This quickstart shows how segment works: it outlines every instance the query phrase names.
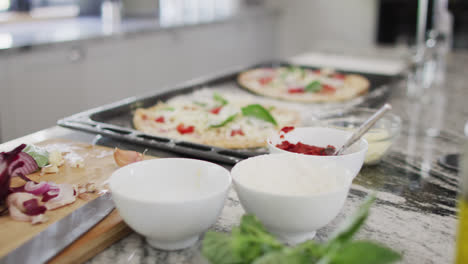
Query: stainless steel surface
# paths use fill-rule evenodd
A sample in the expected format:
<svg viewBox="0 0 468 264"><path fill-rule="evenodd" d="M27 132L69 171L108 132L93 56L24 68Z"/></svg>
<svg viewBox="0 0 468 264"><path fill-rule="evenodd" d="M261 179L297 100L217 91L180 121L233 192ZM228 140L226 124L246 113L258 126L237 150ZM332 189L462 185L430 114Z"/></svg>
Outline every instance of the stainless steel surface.
<svg viewBox="0 0 468 264"><path fill-rule="evenodd" d="M387 103L384 105L375 113L358 128L352 135L344 144L344 145L335 152L334 155L339 155L342 153L349 147L362 137L380 118L388 111L392 108L390 104Z"/></svg>
<svg viewBox="0 0 468 264"><path fill-rule="evenodd" d="M418 10L417 23L416 44L417 52L423 52L425 45L426 23L427 19L428 7L428 0L419 0L418 3Z"/></svg>
<svg viewBox="0 0 468 264"><path fill-rule="evenodd" d="M22 245L0 260L0 264L30 264L45 263L85 233L110 213L115 208L110 193L106 193L81 207L57 222L51 225L32 239Z"/></svg>
<svg viewBox="0 0 468 264"><path fill-rule="evenodd" d="M237 90L243 89L237 82L237 77L239 73L252 68L261 67L290 66L292 64L280 62L269 62L260 64L237 67L200 78L146 96L130 98L83 112L58 121L60 126L98 134L120 140L173 152L188 156L229 164L233 165L242 160L250 157L267 153L267 148L243 149L234 150L182 141L166 137L155 136L134 129L132 120L135 109L142 107L149 107L160 101L166 101L174 97L190 93L202 89L214 89L224 86L228 89ZM398 76L392 76L366 73L343 71L345 73L356 73L361 74L369 80L371 85L369 94L363 96L350 107L341 103L336 105L336 109L348 109L353 106L366 104L370 107L374 105L381 105L390 92L390 85L397 80ZM297 65L301 67L315 69L316 67Z"/></svg>

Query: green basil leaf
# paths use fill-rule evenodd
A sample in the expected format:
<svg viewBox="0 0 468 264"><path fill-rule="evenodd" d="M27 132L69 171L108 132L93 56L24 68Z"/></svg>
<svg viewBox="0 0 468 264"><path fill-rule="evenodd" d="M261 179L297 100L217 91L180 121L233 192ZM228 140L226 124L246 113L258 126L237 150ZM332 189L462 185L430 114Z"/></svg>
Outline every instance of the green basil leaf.
<svg viewBox="0 0 468 264"><path fill-rule="evenodd" d="M30 155L36 162L39 168L40 167L41 168L49 164L49 152L46 150L40 147L33 145L27 145L27 147L22 151Z"/></svg>
<svg viewBox="0 0 468 264"><path fill-rule="evenodd" d="M175 108L173 107L164 107L166 108L162 108L162 110L169 111L175 111Z"/></svg>
<svg viewBox="0 0 468 264"><path fill-rule="evenodd" d="M285 264L283 263L292 264L305 264L314 263L304 255L298 254L288 254L287 252L281 251L274 251L266 254L255 260L252 264Z"/></svg>
<svg viewBox="0 0 468 264"><path fill-rule="evenodd" d="M251 116L265 121L273 124L277 127L277 123L273 116L272 116L268 110L267 110L262 106L258 104L252 104L247 106L246 106L241 109L244 116Z"/></svg>
<svg viewBox="0 0 468 264"><path fill-rule="evenodd" d="M337 234L329 241L329 244L334 243L339 243L343 244L351 240L354 235L361 227L363 225L369 214L369 210L371 206L376 199L375 194L368 196L364 202L359 208L357 212L351 217L351 221L347 223L339 229Z"/></svg>
<svg viewBox="0 0 468 264"><path fill-rule="evenodd" d="M193 104L203 107L207 106L207 104L202 102L194 101Z"/></svg>
<svg viewBox="0 0 468 264"><path fill-rule="evenodd" d="M235 114L234 114L230 116L220 123L218 124L210 125L210 128L217 128L225 126L226 124L232 121L237 117L237 113Z"/></svg>
<svg viewBox="0 0 468 264"><path fill-rule="evenodd" d="M202 255L207 259L213 264L229 264L242 263L241 259L237 257L232 248L232 242L233 238L229 234L217 232L209 231L205 235L203 241L202 251Z"/></svg>
<svg viewBox="0 0 468 264"><path fill-rule="evenodd" d="M227 105L229 102L218 93L215 92L213 95L213 98L214 100L219 102L220 103L222 104L220 105Z"/></svg>
<svg viewBox="0 0 468 264"><path fill-rule="evenodd" d="M313 81L306 86L305 89L308 92L318 92L322 89L322 85L321 85L320 81L316 80L314 81Z"/></svg>
<svg viewBox="0 0 468 264"><path fill-rule="evenodd" d="M356 241L350 243L341 248L332 260L332 264L385 264L392 263L401 259L401 255L396 252L392 250L372 242L366 241Z"/></svg>
<svg viewBox="0 0 468 264"><path fill-rule="evenodd" d="M271 235L254 215L244 215L241 220L241 223L239 227L233 228L232 233L233 240L232 245L234 251L237 256L242 259L244 263L252 263L256 259L270 252L281 250L284 246Z"/></svg>

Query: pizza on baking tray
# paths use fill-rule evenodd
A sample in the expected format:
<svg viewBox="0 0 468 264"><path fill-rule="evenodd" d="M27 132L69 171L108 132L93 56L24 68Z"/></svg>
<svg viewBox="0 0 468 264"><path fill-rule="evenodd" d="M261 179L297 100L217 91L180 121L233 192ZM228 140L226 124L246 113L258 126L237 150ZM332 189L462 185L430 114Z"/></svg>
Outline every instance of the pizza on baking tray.
<svg viewBox="0 0 468 264"><path fill-rule="evenodd" d="M231 97L215 92L211 96L198 99L187 97L158 103L150 108L139 108L134 112L133 122L136 129L153 135L220 147L234 149L264 147L267 139L270 135L285 126L297 125L300 120L299 113L294 110L259 104L242 97Z"/></svg>
<svg viewBox="0 0 468 264"><path fill-rule="evenodd" d="M244 88L260 95L289 101L304 102L333 102L349 100L368 92L370 84L366 78L360 75L354 74L343 74L330 69L312 70L312 69L290 66L292 67L260 68L252 69L241 73L238 77L238 83Z"/></svg>

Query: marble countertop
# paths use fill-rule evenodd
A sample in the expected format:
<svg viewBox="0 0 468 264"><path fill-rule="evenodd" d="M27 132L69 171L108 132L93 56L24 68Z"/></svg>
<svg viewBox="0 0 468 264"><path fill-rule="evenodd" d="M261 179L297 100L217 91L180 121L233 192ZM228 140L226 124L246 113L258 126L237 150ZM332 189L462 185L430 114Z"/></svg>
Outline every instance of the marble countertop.
<svg viewBox="0 0 468 264"><path fill-rule="evenodd" d="M443 168L436 162L442 154L458 152L464 138L463 133L464 126L468 118L467 95L465 69L468 58L468 53L458 52L448 56L448 68L445 83L425 90L422 96L415 98L408 97L406 91L406 80L399 81L391 90L388 100L393 106L393 112L401 117L403 122L401 134L383 160L377 165L364 167L354 181L343 210L333 222L318 231L315 240L324 241L344 219L352 213L368 194L376 191L378 200L371 209L371 214L363 229L358 233L357 237L378 241L402 253L404 257L401 263L453 263L457 219L456 214L456 199L458 184L458 178L455 172ZM90 260L89 264L116 263L201 263L199 252L201 242L186 250L167 252L151 248L140 235L133 233L110 247ZM0 149L10 148L21 142L32 142L54 137L63 137L88 142L96 141L95 136L56 127L0 145ZM221 215L212 229L227 232L234 226L238 224L244 212L234 191L231 190ZM104 138L97 138L100 145L118 146L142 151L142 148ZM153 149L150 154L164 157L174 155Z"/></svg>

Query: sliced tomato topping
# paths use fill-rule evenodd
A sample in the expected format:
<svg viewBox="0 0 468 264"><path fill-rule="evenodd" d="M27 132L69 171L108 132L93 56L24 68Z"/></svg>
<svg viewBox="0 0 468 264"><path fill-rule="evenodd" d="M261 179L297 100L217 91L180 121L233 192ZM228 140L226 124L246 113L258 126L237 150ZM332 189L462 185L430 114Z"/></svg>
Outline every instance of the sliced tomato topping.
<svg viewBox="0 0 468 264"><path fill-rule="evenodd" d="M316 74L321 74L321 70L317 69L319 70L317 70L312 71Z"/></svg>
<svg viewBox="0 0 468 264"><path fill-rule="evenodd" d="M345 75L344 74L336 73L332 76L337 79L344 80L345 79Z"/></svg>
<svg viewBox="0 0 468 264"><path fill-rule="evenodd" d="M325 84L322 85L322 91L321 89L320 93L328 94L336 92L336 88L332 86Z"/></svg>
<svg viewBox="0 0 468 264"><path fill-rule="evenodd" d="M157 118L156 117L155 122L161 123L165 123L165 118L162 116L161 116Z"/></svg>
<svg viewBox="0 0 468 264"><path fill-rule="evenodd" d="M258 79L258 81L261 85L265 85L269 83L273 80L273 77L272 76L268 76L266 77L262 77Z"/></svg>
<svg viewBox="0 0 468 264"><path fill-rule="evenodd" d="M232 130L231 133L231 137L238 135L244 136L245 135L243 131L241 130L243 129L234 129L236 130Z"/></svg>
<svg viewBox="0 0 468 264"><path fill-rule="evenodd" d="M194 131L194 126L186 126L182 123L177 126L177 131L181 134L186 134L193 133Z"/></svg>
<svg viewBox="0 0 468 264"><path fill-rule="evenodd" d="M222 106L220 106L215 108L214 108L209 111L214 114L219 114L219 113L222 108Z"/></svg>
<svg viewBox="0 0 468 264"><path fill-rule="evenodd" d="M299 93L304 93L305 91L305 89L301 87L299 88L290 88L288 89L288 93L292 94Z"/></svg>
<svg viewBox="0 0 468 264"><path fill-rule="evenodd" d="M147 120L148 118L149 117L145 114L143 114L142 117L143 120Z"/></svg>
<svg viewBox="0 0 468 264"><path fill-rule="evenodd" d="M286 126L282 128L281 131L285 133L287 133L293 130L294 130L294 126Z"/></svg>

